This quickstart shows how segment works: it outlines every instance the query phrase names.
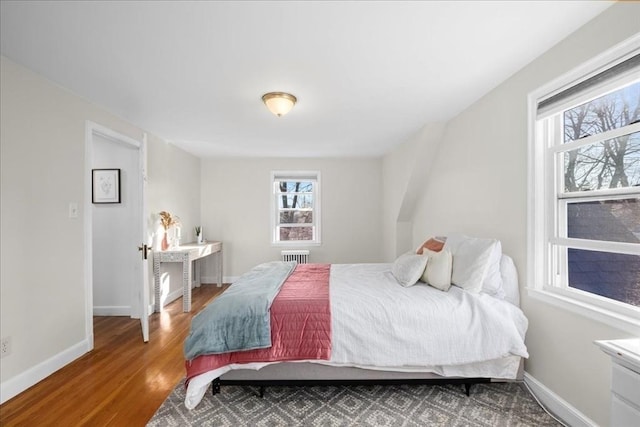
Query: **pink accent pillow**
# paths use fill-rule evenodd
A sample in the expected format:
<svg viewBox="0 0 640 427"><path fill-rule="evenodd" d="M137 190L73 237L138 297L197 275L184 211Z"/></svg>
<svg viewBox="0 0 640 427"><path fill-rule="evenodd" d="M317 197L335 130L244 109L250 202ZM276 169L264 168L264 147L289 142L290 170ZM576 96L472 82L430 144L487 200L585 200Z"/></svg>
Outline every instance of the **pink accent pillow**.
<svg viewBox="0 0 640 427"><path fill-rule="evenodd" d="M445 239L438 237L432 237L427 240L421 245L416 249L416 254L421 255L423 254L425 249L434 252L440 252L443 248L445 243Z"/></svg>

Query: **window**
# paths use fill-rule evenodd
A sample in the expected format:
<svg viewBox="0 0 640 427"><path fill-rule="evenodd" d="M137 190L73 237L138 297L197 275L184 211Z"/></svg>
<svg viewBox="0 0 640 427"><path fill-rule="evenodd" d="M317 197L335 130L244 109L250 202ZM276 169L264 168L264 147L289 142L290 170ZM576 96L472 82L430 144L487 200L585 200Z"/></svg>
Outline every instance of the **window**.
<svg viewBox="0 0 640 427"><path fill-rule="evenodd" d="M574 305L578 311L591 310L618 326L637 328L640 323L640 38L636 37L589 64L530 95L530 147L529 272L528 279L532 294Z"/></svg>
<svg viewBox="0 0 640 427"><path fill-rule="evenodd" d="M296 246L314 244L320 244L320 172L293 172L283 171L281 172L272 172L272 244L283 244Z"/></svg>

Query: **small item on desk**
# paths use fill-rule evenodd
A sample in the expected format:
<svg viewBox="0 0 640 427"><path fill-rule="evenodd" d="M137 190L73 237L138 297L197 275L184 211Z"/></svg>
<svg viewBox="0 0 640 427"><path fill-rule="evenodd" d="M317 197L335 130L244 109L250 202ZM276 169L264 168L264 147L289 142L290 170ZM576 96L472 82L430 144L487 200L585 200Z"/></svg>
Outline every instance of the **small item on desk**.
<svg viewBox="0 0 640 427"><path fill-rule="evenodd" d="M205 243L204 242L202 227L200 226L196 226L195 228L196 238L196 242L199 244Z"/></svg>
<svg viewBox="0 0 640 427"><path fill-rule="evenodd" d="M178 226L174 227L172 244L169 246L173 249L180 247L181 237L181 228L178 224Z"/></svg>
<svg viewBox="0 0 640 427"><path fill-rule="evenodd" d="M167 232L166 229L163 233L161 243L161 249L162 251L166 251L169 247L169 245L167 236Z"/></svg>
<svg viewBox="0 0 640 427"><path fill-rule="evenodd" d="M176 228L178 234L177 236L179 240L179 229L181 225L180 219L176 216L172 216L169 212L165 211L161 211L159 214L161 224L164 230L164 232L161 243L161 250L164 251L170 248L175 248L176 244ZM174 229L171 237L167 236L168 232L172 228Z"/></svg>

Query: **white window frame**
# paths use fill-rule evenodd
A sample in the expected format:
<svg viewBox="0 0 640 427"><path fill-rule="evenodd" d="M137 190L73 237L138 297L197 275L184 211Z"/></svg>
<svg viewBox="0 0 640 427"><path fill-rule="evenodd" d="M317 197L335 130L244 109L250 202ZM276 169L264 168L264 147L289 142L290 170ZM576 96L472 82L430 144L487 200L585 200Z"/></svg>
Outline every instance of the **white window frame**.
<svg viewBox="0 0 640 427"><path fill-rule="evenodd" d="M558 262L557 245L567 245L577 249L608 250L640 256L640 244L617 243L578 239L560 238L563 226L557 211L573 196L558 197L564 191L558 180L558 163L555 159L559 152L616 136L616 130L564 144L560 147L549 145L549 141L563 136L559 118L554 124L547 118L553 114L537 112L539 102L567 89L631 57L640 53L640 35L636 35L599 56L529 94L528 101L528 168L527 293L531 297L588 317L636 335L640 330L640 309L635 307L593 294L568 287L566 278L567 272L561 267L567 263ZM577 95L558 106L554 106L553 111L564 110L594 98L594 91ZM593 196L604 195L608 197L637 197L637 189L620 189L588 192ZM625 75L596 89L598 93L606 92L609 86L620 85L620 81L632 81L634 76ZM625 127L625 133L640 131L640 123Z"/></svg>
<svg viewBox="0 0 640 427"><path fill-rule="evenodd" d="M319 171L283 171L271 171L271 206L270 225L271 243L273 246L286 247L296 247L296 248L321 245L321 175ZM313 189L313 222L310 224L313 228L314 240L296 240L280 241L278 232L279 208L278 200L280 193L276 183L284 179L291 181L299 180L310 181L314 182Z"/></svg>

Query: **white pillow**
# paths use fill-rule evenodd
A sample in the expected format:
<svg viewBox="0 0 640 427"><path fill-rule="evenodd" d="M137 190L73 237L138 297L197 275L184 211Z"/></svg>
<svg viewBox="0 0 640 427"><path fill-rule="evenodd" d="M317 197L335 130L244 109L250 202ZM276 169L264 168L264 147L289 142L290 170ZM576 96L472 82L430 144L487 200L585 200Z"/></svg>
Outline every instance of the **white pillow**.
<svg viewBox="0 0 640 427"><path fill-rule="evenodd" d="M482 290L483 283L486 277L492 254L498 241L494 239L489 239L473 238L458 233L448 236L444 249L449 250L452 254L453 262L451 283L470 292L478 293Z"/></svg>
<svg viewBox="0 0 640 427"><path fill-rule="evenodd" d="M396 259L392 266L392 274L402 286L408 287L416 284L424 272L428 259L428 257L411 252L402 255Z"/></svg>
<svg viewBox="0 0 640 427"><path fill-rule="evenodd" d="M446 292L450 289L451 284L452 264L452 257L451 252L445 249L439 252L430 251L425 249L424 252L428 259L426 267L421 280L433 287Z"/></svg>
<svg viewBox="0 0 640 427"><path fill-rule="evenodd" d="M489 258L487 270L485 278L483 282L481 291L498 299L504 299L506 294L503 285L503 280L501 272L501 266L502 250L500 241L496 241Z"/></svg>
<svg viewBox="0 0 640 427"><path fill-rule="evenodd" d="M518 273L512 258L504 254L501 258L500 268L503 284L503 288L505 295L504 299L516 306L519 306L520 298L518 280Z"/></svg>

